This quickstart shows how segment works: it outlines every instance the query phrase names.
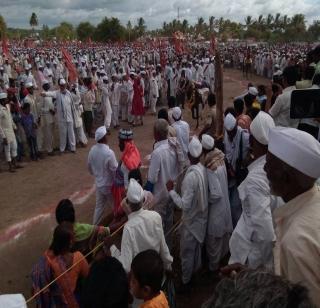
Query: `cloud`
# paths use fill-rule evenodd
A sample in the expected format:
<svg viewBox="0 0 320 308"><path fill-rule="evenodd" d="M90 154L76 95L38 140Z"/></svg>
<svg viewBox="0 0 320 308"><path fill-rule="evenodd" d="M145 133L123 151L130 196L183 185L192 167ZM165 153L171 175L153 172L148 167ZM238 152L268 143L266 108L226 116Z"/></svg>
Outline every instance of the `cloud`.
<svg viewBox="0 0 320 308"><path fill-rule="evenodd" d="M33 11L37 14L39 21L39 26L46 24L51 27L57 25L62 21L66 21L76 25L82 21L89 21L94 24L99 23L103 17L118 17L124 25L129 19L134 24L139 16L144 18L149 29L154 29L161 26L164 21L168 22L177 17L179 7L180 18L188 20L191 24L196 22L198 17L203 17L206 21L211 15L217 18L223 17L238 21L243 22L246 16L250 15L256 17L261 14L265 16L270 13L274 15L279 12L283 15L291 16L297 13L301 13L305 15L309 23L316 19L320 19L320 14L316 7L320 4L320 0L303 0L299 1L293 0L282 1L276 0L230 0L229 2L218 0L134 0L21 0L1 0L1 9L0 13L5 19L9 27L14 27L29 28L29 19Z"/></svg>

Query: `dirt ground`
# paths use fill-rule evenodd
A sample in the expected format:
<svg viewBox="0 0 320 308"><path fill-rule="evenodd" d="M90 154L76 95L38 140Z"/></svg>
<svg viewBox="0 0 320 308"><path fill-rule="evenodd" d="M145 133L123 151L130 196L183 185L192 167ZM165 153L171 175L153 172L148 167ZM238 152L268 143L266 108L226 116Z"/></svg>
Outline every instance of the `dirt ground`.
<svg viewBox="0 0 320 308"><path fill-rule="evenodd" d="M37 162L24 162L24 167L13 174L4 171L0 173L0 258L0 293L23 293L27 299L30 295L31 284L29 276L32 266L49 244L55 224L53 213L58 202L64 198L71 198L74 202L78 221L91 223L95 202L94 180L88 173L86 164L87 156L90 148L95 142L91 138L87 147L78 149L76 154L65 154L46 158ZM148 162L146 156L152 152L153 138L152 126L155 118L149 115L145 117L144 127L134 127L134 134L135 141L144 159L142 169L146 174ZM224 73L224 106L232 104L233 97L239 95L245 91L248 81L244 79L239 71L226 69ZM214 282L204 284L200 282L191 294L178 298L178 307L199 307L212 293L214 286ZM109 139L109 144L119 158L117 131L113 130ZM268 80L253 75L250 79L255 85L262 84L269 84ZM194 132L195 122L189 121L190 117L189 111L185 110L184 117L191 124L191 131Z"/></svg>

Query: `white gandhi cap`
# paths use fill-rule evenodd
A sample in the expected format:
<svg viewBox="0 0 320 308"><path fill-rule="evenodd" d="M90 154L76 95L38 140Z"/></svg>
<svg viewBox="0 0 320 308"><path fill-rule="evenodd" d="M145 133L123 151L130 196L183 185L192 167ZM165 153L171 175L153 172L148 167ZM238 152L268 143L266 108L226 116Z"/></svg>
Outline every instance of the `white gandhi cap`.
<svg viewBox="0 0 320 308"><path fill-rule="evenodd" d="M16 307L23 308L27 308L26 301L22 294L3 294L5 295L0 295L0 307L13 308L18 308Z"/></svg>
<svg viewBox="0 0 320 308"><path fill-rule="evenodd" d="M193 136L188 146L188 150L189 152L192 157L197 158L202 154L202 146L198 138Z"/></svg>
<svg viewBox="0 0 320 308"><path fill-rule="evenodd" d="M3 92L0 92L0 99L4 99L7 98L7 93Z"/></svg>
<svg viewBox="0 0 320 308"><path fill-rule="evenodd" d="M271 129L275 127L275 125L274 121L270 115L262 111L260 111L252 122L250 126L250 132L253 137L260 143L266 146L269 142L269 135L270 129Z"/></svg>
<svg viewBox="0 0 320 308"><path fill-rule="evenodd" d="M234 116L230 113L228 113L225 118L224 121L224 126L227 131L232 131L235 127L237 122Z"/></svg>
<svg viewBox="0 0 320 308"><path fill-rule="evenodd" d="M202 147L207 150L212 150L214 148L214 144L215 144L214 138L207 134L203 134L201 140Z"/></svg>
<svg viewBox="0 0 320 308"><path fill-rule="evenodd" d="M105 126L102 126L98 128L95 133L95 140L98 142L100 140L106 135L107 131Z"/></svg>
<svg viewBox="0 0 320 308"><path fill-rule="evenodd" d="M144 199L144 192L140 184L134 179L130 179L127 192L127 198L130 203L132 203L136 204L142 202Z"/></svg>
<svg viewBox="0 0 320 308"><path fill-rule="evenodd" d="M182 114L182 112L180 108L181 107L174 107L172 110L172 116L176 121L179 120Z"/></svg>
<svg viewBox="0 0 320 308"><path fill-rule="evenodd" d="M268 151L278 158L307 176L316 179L320 177L320 144L314 137L307 133L294 128L276 127L270 130L269 139Z"/></svg>

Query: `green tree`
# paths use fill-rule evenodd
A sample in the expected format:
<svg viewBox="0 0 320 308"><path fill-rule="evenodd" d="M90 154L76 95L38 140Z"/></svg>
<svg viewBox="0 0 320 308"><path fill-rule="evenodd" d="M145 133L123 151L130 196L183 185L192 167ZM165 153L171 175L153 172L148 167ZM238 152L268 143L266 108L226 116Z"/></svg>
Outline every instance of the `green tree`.
<svg viewBox="0 0 320 308"><path fill-rule="evenodd" d="M38 18L36 14L37 13L32 12L32 14L30 18L29 23L32 28L32 32L34 33L34 28L38 26Z"/></svg>
<svg viewBox="0 0 320 308"><path fill-rule="evenodd" d="M319 20L315 20L312 25L308 28L308 33L311 41L319 41L320 39L320 22Z"/></svg>
<svg viewBox="0 0 320 308"><path fill-rule="evenodd" d="M197 21L196 27L197 31L198 34L202 33L204 31L205 25L204 19L201 17L199 17Z"/></svg>
<svg viewBox="0 0 320 308"><path fill-rule="evenodd" d="M188 20L184 19L182 22L182 26L180 27L183 29L181 29L183 33L187 33L188 31L189 25Z"/></svg>
<svg viewBox="0 0 320 308"><path fill-rule="evenodd" d="M0 35L2 39L3 36L6 32L7 28L6 23L3 17L2 16L1 14L0 17Z"/></svg>
<svg viewBox="0 0 320 308"><path fill-rule="evenodd" d="M50 35L50 30L48 26L49 25L43 24L41 34L42 39L47 40L49 39Z"/></svg>
<svg viewBox="0 0 320 308"><path fill-rule="evenodd" d="M145 20L141 17L139 19L138 17L137 23L136 30L139 37L144 35L144 34L146 30Z"/></svg>
<svg viewBox="0 0 320 308"><path fill-rule="evenodd" d="M55 31L57 39L62 40L70 40L74 39L76 35L75 32L73 25L67 22L61 22L59 26L56 29L55 27Z"/></svg>
<svg viewBox="0 0 320 308"><path fill-rule="evenodd" d="M214 16L210 16L209 19L209 29L211 33L214 32L214 25L215 17Z"/></svg>
<svg viewBox="0 0 320 308"><path fill-rule="evenodd" d="M88 40L86 39L92 38L93 34L94 34L95 28L90 22L80 22L76 29L78 39L82 40L83 41Z"/></svg>
<svg viewBox="0 0 320 308"><path fill-rule="evenodd" d="M121 24L119 20L120 19L114 18L108 19L106 16L97 26L94 34L94 38L98 41L105 42L110 40L112 41L121 40L125 39L126 34L126 30Z"/></svg>

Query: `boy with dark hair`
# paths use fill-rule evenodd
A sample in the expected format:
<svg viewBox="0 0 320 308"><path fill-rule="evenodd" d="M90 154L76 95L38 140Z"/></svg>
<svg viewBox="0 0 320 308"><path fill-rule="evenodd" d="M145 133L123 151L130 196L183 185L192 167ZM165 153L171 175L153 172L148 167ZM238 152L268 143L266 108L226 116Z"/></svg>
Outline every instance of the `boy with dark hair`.
<svg viewBox="0 0 320 308"><path fill-rule="evenodd" d="M88 277L87 277L81 299L83 308L127 308L129 300L129 289L127 275L121 263L116 259L112 257L106 257L93 263L90 269Z"/></svg>
<svg viewBox="0 0 320 308"><path fill-rule="evenodd" d="M38 152L37 141L36 130L38 126L35 122L34 115L30 112L31 108L30 104L25 102L22 108L21 125L23 126L29 147L30 153L30 158L33 160L38 160L39 157Z"/></svg>
<svg viewBox="0 0 320 308"><path fill-rule="evenodd" d="M132 262L131 267L130 285L132 293L136 298L144 300L144 303L139 308L169 308L168 302L165 295L161 290L161 286L164 272L163 262L160 256L156 251L152 250L146 250L136 255Z"/></svg>

